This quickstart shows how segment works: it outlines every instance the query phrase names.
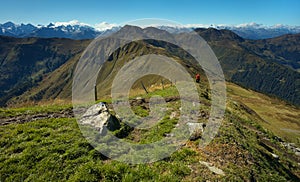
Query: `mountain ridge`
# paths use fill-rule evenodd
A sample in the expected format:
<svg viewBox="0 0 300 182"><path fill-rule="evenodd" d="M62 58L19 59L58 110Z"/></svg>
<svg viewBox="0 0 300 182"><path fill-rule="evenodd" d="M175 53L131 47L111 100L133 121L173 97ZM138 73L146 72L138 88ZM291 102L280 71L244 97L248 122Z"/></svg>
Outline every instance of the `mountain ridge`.
<svg viewBox="0 0 300 182"><path fill-rule="evenodd" d="M82 23L76 20L73 20L68 22L62 22L50 23L47 25L38 25L36 26L29 23L27 24L16 24L12 22L7 22L0 25L0 35L10 36L17 37L37 37L52 38L56 37L63 38L79 39L94 38L106 31L115 31L119 30L122 26L116 24L112 24L104 22L94 25L95 26L84 23ZM280 36L286 34L293 34L300 33L300 26L277 25L269 26L265 26L261 24L253 23L245 23L247 24L233 25L216 25L190 24L178 26L177 25L171 26L152 25L154 27L166 30L172 33L177 32L187 31L192 29L203 28L213 28L221 30L223 29L230 30L234 32L245 39L261 39L272 38Z"/></svg>
<svg viewBox="0 0 300 182"><path fill-rule="evenodd" d="M264 41L250 41L242 38L228 30L204 29L196 29L197 33L206 39L218 58L225 74L226 79L245 87L275 96L295 104L299 105L300 101L299 84L299 72L286 65L289 62L296 62L297 56L286 57L287 62L281 63L272 58L282 54L274 54L268 46L270 42L275 45L276 43L280 47L281 38L277 38ZM57 41L64 45L69 45L70 49L62 54L70 55L68 51L74 52L54 70L46 72L49 75L47 83L44 77L36 76L41 78L34 86L30 85L17 96L13 94L6 101L2 100L2 105L14 98L18 98L13 103L28 99L33 101L47 98L55 98L58 94L50 95L57 90L64 90L61 98L70 98L71 93L70 86L64 86L61 82L61 78L67 77L71 79L68 75L72 74L72 70L65 64L74 65L79 60L79 56L86 47L92 40L87 40L77 41L69 39L51 39L25 38L20 40L25 41L40 40L40 42L32 42L33 46L41 47L43 51L50 50L52 51L59 50L56 45ZM149 41L145 44L138 44L130 49L134 51L132 55L139 55L138 51L142 50L143 54L149 53L149 47L157 46L164 50L166 54L177 55L181 59L187 61L193 59L187 54L172 45L157 41ZM2 49L3 54L1 58L1 62L5 61L12 64L16 60L21 61L21 58L10 57L6 52L12 52L11 47L17 47L13 51L21 50L18 42L16 38L0 37L1 45L5 46L5 43L16 40L17 42L10 45L6 45L6 49ZM5 71L6 68L3 65L0 71L2 75L7 75L2 78L2 84L8 83L12 86L8 89L2 89L1 93L9 93L10 88L15 90L13 86L17 84L7 81L6 77L10 78L14 73ZM285 46L287 50L299 45L298 38L300 34L297 34L291 37L296 37L295 41L291 45L287 44ZM121 57L117 57L123 55L124 51L113 53L109 59L116 61ZM148 31L151 35L151 30L162 31L162 30L151 28L142 29L138 27L136 31ZM49 45L42 41L49 41L53 43L53 47L49 49ZM71 48L74 44L78 44L75 52ZM23 43L21 47L31 46L27 43ZM135 31L135 27L130 26L126 27ZM44 97L36 96L36 94L41 95L47 93ZM265 50L269 49L269 54L265 54ZM31 73L37 74L37 71L32 70ZM16 57L15 51L10 54ZM50 57L45 56L44 62ZM266 46L264 51L260 48ZM50 70L47 67L41 69ZM32 81L28 81L25 83L32 83ZM292 53L287 51L287 55ZM23 95L26 90L27 94ZM71 59L73 63L70 63ZM41 86L36 85L41 84Z"/></svg>

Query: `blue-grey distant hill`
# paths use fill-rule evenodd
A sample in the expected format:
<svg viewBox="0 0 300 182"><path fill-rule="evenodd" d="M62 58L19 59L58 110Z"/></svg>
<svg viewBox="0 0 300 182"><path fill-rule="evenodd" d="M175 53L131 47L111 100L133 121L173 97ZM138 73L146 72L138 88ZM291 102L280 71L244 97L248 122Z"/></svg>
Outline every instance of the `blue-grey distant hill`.
<svg viewBox="0 0 300 182"><path fill-rule="evenodd" d="M58 25L51 23L46 26L39 25L35 26L31 24L16 24L11 22L7 22L0 25L0 35L9 36L20 38L28 37L51 38L58 38L83 39L91 39L103 33L105 31L100 31L91 26L87 25L77 24L62 24ZM300 26L293 26L279 25L269 27L254 23L251 24L247 24L243 26L223 26L213 25L205 28L226 29L232 31L241 37L245 39L261 39L272 38L280 36L286 34L293 34L300 33ZM182 28L174 27L165 27L163 29L173 33L175 32L182 31ZM119 29L121 27L113 27L107 30L110 31L114 31ZM196 27L190 27L194 29L200 27L194 26Z"/></svg>

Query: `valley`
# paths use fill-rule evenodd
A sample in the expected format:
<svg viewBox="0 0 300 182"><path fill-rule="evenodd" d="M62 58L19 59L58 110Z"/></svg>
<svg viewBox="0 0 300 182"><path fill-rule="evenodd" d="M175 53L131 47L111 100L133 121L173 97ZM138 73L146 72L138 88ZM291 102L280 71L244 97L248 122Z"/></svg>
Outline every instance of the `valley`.
<svg viewBox="0 0 300 182"><path fill-rule="evenodd" d="M0 154L0 181L160 181L300 181L300 139L299 106L300 102L299 41L300 34L288 35L269 39L255 40L244 39L231 31L209 28L195 30L211 47L219 60L226 79L227 95L225 114L220 127L214 139L203 148L199 147L203 132L194 133L180 148L169 156L152 163L130 164L110 159L101 153L83 136L78 118L74 117L72 101L72 87L74 72L83 52L92 40L76 40L60 38L17 38L0 36ZM198 123L205 127L211 112L211 91L205 73L192 56L179 47L167 42L148 39L129 43L113 52L100 70L95 87L97 95L94 105L106 103L110 116L120 121L120 126L109 132L124 141L136 144L150 144L173 136L172 130L177 127L181 110L181 100L175 83L156 75L148 75L136 80L129 93L130 106L134 113L141 117L147 117L150 112L149 100L152 96L159 95L166 101L167 109L161 120L154 122L152 127L144 129L129 127L115 112L110 94L113 80L123 65L142 55L153 54L170 57L181 65L193 78L196 73L201 73L201 80L196 86L199 98ZM169 34L163 30L126 26L122 30L146 33L160 33ZM166 152L159 147L157 155ZM109 142L111 138L103 138ZM121 150L124 146L116 146ZM94 128L93 132L99 132Z"/></svg>

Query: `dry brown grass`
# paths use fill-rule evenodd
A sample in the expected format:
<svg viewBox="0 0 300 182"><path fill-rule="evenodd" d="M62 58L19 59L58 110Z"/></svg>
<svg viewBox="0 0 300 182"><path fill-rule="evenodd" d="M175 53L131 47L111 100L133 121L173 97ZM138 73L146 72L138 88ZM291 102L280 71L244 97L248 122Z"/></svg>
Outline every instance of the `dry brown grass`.
<svg viewBox="0 0 300 182"><path fill-rule="evenodd" d="M247 89L241 87L231 83L227 83L228 96L234 100L241 102L256 112L264 121L264 122L259 123L264 127L269 130L270 130L275 134L282 137L288 141L300 144L300 109L281 100L267 96L263 94Z"/></svg>

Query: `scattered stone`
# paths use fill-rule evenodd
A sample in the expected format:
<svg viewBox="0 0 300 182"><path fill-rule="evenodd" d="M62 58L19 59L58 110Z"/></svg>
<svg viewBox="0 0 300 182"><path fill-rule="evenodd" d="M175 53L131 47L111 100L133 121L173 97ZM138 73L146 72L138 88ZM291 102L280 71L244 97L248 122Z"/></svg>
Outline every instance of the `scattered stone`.
<svg viewBox="0 0 300 182"><path fill-rule="evenodd" d="M271 153L272 157L276 159L280 158L279 157L279 156L273 153Z"/></svg>
<svg viewBox="0 0 300 182"><path fill-rule="evenodd" d="M288 148L286 149L293 150L294 148L294 147L292 143L287 143L286 147Z"/></svg>
<svg viewBox="0 0 300 182"><path fill-rule="evenodd" d="M216 167L212 166L212 164L207 162L202 161L198 161L200 162L200 164L206 165L204 166L208 167L209 170L216 174L224 176L226 174L223 172L224 171Z"/></svg>
<svg viewBox="0 0 300 182"><path fill-rule="evenodd" d="M266 137L263 137L264 140L270 141L270 139Z"/></svg>
<svg viewBox="0 0 300 182"><path fill-rule="evenodd" d="M178 100L180 100L180 97L176 96L171 96L173 97L169 97L165 98L165 101L168 102L172 102Z"/></svg>
<svg viewBox="0 0 300 182"><path fill-rule="evenodd" d="M144 102L145 104L145 99L141 97L137 97L136 99L136 103L139 105L143 104Z"/></svg>
<svg viewBox="0 0 300 182"><path fill-rule="evenodd" d="M275 136L274 139L280 142L283 142L283 139L281 137Z"/></svg>
<svg viewBox="0 0 300 182"><path fill-rule="evenodd" d="M204 123L187 123L187 124L189 128L190 136L190 140L196 140L201 137L202 132L204 131L205 125Z"/></svg>
<svg viewBox="0 0 300 182"><path fill-rule="evenodd" d="M197 115L197 117L205 119L208 119L209 117L209 113L206 111L200 111Z"/></svg>
<svg viewBox="0 0 300 182"><path fill-rule="evenodd" d="M293 143L289 143L282 141L284 142L280 142L282 146L283 145L286 149L290 150L296 154L294 155L300 156L300 148L299 148Z"/></svg>
<svg viewBox="0 0 300 182"><path fill-rule="evenodd" d="M176 117L177 113L175 111L170 114L170 119L172 119Z"/></svg>
<svg viewBox="0 0 300 182"><path fill-rule="evenodd" d="M164 136L167 137L173 137L175 135L172 133L165 133Z"/></svg>

